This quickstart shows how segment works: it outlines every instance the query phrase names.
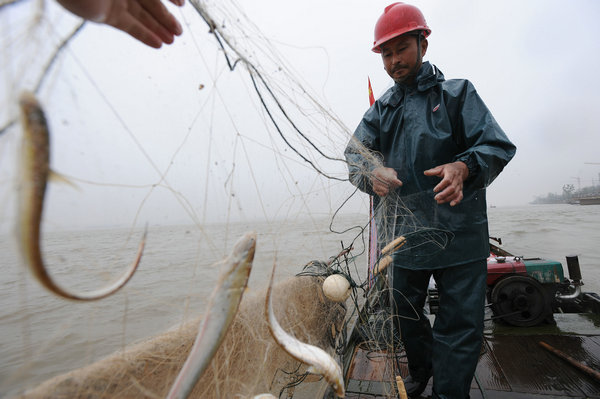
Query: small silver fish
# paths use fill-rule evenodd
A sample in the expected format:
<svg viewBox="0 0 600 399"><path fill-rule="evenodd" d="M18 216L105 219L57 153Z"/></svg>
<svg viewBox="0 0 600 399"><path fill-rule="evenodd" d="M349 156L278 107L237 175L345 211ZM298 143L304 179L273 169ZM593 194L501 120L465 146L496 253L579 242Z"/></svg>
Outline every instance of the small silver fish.
<svg viewBox="0 0 600 399"><path fill-rule="evenodd" d="M265 315L268 321L269 330L277 343L282 349L295 359L301 362L309 365L308 372L321 375L334 389L338 397L345 397L345 388L341 368L334 358L322 349L316 346L304 343L287 333L281 326L274 315L271 296L272 286L276 267L274 265L267 293L265 307Z"/></svg>
<svg viewBox="0 0 600 399"><path fill-rule="evenodd" d="M218 282L213 291L204 317L200 325L198 334L188 357L167 396L170 399L176 398L180 399L187 398L201 375L206 368L225 337L228 328L236 315L242 296L247 284L255 252L256 232L249 232L239 239L234 246L230 255L220 262L222 270Z"/></svg>
<svg viewBox="0 0 600 399"><path fill-rule="evenodd" d="M23 126L23 135L22 152L20 166L21 172L19 196L17 231L19 244L24 260L35 277L41 284L52 292L62 297L75 300L86 301L101 299L117 291L126 284L135 272L141 260L146 238L145 231L134 262L124 274L111 284L98 290L84 293L70 292L56 283L47 272L41 252L40 245L40 227L43 210L45 193L48 179L52 173L50 169L50 138L46 119L43 110L33 94L25 92L20 97L21 118Z"/></svg>

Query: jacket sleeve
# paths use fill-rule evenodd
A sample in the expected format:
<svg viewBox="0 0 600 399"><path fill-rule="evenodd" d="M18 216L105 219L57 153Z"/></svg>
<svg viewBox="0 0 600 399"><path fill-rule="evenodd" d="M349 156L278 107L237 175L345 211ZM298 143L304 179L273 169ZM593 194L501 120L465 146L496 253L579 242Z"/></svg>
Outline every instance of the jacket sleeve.
<svg viewBox="0 0 600 399"><path fill-rule="evenodd" d="M383 157L380 152L379 129L379 118L378 105L376 102L366 113L356 129L345 150L344 154L348 165L350 182L362 191L374 196L375 194L372 189L370 176L373 169L382 166Z"/></svg>
<svg viewBox="0 0 600 399"><path fill-rule="evenodd" d="M448 110L455 115L453 119L453 134L461 152L455 156L454 161L463 161L469 169L469 176L466 183L474 189L481 189L489 186L515 154L517 147L510 141L476 91L473 85L469 81L466 81L461 94L453 99L453 105L448 106Z"/></svg>

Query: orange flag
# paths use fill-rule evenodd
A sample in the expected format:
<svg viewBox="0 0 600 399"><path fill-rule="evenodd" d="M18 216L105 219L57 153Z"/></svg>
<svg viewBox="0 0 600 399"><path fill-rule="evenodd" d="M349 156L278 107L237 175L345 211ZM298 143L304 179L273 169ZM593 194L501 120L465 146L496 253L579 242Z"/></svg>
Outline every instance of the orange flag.
<svg viewBox="0 0 600 399"><path fill-rule="evenodd" d="M369 76L368 78L368 85L369 97L370 105L374 105L373 104L375 101L374 97L370 80Z"/></svg>

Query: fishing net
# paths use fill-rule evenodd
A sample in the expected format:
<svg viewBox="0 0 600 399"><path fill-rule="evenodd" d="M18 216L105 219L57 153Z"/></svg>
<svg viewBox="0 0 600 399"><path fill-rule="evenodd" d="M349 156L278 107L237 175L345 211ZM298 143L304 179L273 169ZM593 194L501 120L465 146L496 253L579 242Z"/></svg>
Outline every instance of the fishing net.
<svg viewBox="0 0 600 399"><path fill-rule="evenodd" d="M264 316L264 290L273 262L279 264L275 308L283 327L300 339L329 350L339 362L356 321L364 322L361 332L374 352L400 345L390 322L387 272L377 276L367 269L370 220L376 220L378 245L371 250L373 268L382 257L377 251L401 235L407 240L399 252L426 257L445 248L453 235L436 227L435 206L431 192L405 196L392 192L369 214L369 199L348 182L348 169L343 153L352 133L292 66L235 1L192 1L176 13L186 32L175 44L155 52L111 29L77 19L52 2L24 0L0 3L0 185L1 252L6 255L7 271L0 282L7 288L2 295L0 394L13 396L34 388L30 397L164 397L181 366L197 332L197 324L220 272L210 266L224 256L243 231L254 230L258 232L257 251L247 293L226 339L194 392L195 397L246 397L266 391L284 397L301 397L301 386L320 380L280 350L267 332ZM42 248L51 275L66 286L85 291L105 284L118 276L133 258L142 230L147 229L148 237L141 265L131 282L115 295L98 302L82 304L62 300L43 290L22 265L13 229L19 194L20 133L18 99L23 90L33 91L44 108L51 133L51 166L76 186L49 184L42 222ZM350 281L352 293L345 306L324 299L319 283L330 274L342 274ZM366 305L375 319L366 322L357 310ZM366 158L377 156L364 150Z"/></svg>
<svg viewBox="0 0 600 399"><path fill-rule="evenodd" d="M165 397L190 349L198 330L198 321L196 320L112 355L91 365L54 378L27 393L26 398L74 397L111 398ZM306 380L306 367L285 353L270 337L264 315L264 291L244 298L237 317L231 327L226 338L191 395L198 398L219 397L249 397L266 392L293 392L294 385ZM276 312L284 328L303 341L326 348L330 346L332 333L341 328L345 312L342 305L328 301L322 294L320 279L308 277L287 279L275 287L273 294L277 300Z"/></svg>

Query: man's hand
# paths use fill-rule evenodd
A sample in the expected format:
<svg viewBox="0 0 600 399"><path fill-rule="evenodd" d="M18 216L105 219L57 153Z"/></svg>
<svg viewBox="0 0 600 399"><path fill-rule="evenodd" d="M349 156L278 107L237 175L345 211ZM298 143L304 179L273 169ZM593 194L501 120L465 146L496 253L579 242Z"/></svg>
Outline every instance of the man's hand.
<svg viewBox="0 0 600 399"><path fill-rule="evenodd" d="M61 5L71 12L85 19L110 25L127 33L147 45L154 48L160 48L163 43L170 44L174 42L174 36L182 34L182 27L175 18L159 0L57 0ZM169 0L175 4L181 6L185 0Z"/></svg>
<svg viewBox="0 0 600 399"><path fill-rule="evenodd" d="M390 190L394 189L400 186L402 186L402 182L398 179L396 171L394 169L386 167L380 167L372 170L371 180L373 191L379 196L385 196L389 194Z"/></svg>
<svg viewBox="0 0 600 399"><path fill-rule="evenodd" d="M425 171L424 174L427 176L438 176L443 180L433 188L434 193L437 193L434 198L438 204L450 202L450 206L456 206L463 198L463 182L467 179L469 172L465 163L461 161L457 161L457 162L441 165Z"/></svg>

